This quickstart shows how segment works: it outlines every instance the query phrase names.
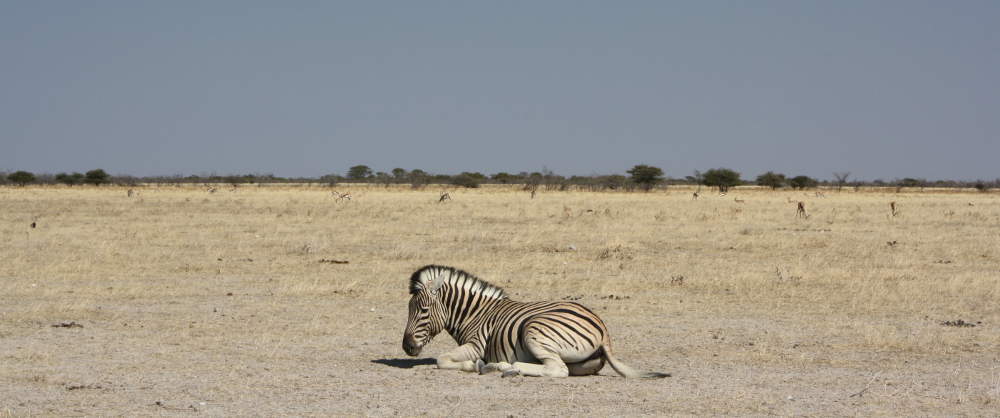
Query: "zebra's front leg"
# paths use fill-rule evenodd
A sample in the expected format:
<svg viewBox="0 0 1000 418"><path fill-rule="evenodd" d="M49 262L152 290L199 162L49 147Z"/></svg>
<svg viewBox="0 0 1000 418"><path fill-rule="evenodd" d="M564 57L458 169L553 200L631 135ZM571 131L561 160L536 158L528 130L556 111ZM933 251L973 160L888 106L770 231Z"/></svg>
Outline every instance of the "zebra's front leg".
<svg viewBox="0 0 1000 418"><path fill-rule="evenodd" d="M456 369L467 372L476 372L478 368L475 360L479 359L481 356L478 349L472 344L465 344L436 358L438 369Z"/></svg>
<svg viewBox="0 0 1000 418"><path fill-rule="evenodd" d="M501 371L503 377L520 375L520 371L511 364L506 362L486 363L481 359L477 361L477 367L480 374L486 374Z"/></svg>

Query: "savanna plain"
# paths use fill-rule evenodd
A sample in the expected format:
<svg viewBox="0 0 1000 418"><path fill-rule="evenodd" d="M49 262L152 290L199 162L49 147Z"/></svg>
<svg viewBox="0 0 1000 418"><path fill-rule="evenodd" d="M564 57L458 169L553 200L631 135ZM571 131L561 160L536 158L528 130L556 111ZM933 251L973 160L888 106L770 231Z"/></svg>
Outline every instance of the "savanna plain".
<svg viewBox="0 0 1000 418"><path fill-rule="evenodd" d="M993 416L1000 414L1000 194L919 190L782 191L735 189L727 195L678 187L646 192L539 191L534 198L515 186L476 189L293 186L222 186L214 194L199 186L137 186L132 198L120 187L2 187L0 197L0 416L148 415L267 416L429 415L434 416L636 415ZM450 337L442 333L416 358L407 358L401 348L410 273L428 263L455 266L502 287L516 300L574 300L591 308L608 323L617 356L634 367L673 374L659 380L624 380L607 367L597 376L560 379L488 376L436 369L431 358L455 346ZM351 189L351 201L330 194ZM801 200L808 216L796 214ZM445 190L453 199L438 203Z"/></svg>

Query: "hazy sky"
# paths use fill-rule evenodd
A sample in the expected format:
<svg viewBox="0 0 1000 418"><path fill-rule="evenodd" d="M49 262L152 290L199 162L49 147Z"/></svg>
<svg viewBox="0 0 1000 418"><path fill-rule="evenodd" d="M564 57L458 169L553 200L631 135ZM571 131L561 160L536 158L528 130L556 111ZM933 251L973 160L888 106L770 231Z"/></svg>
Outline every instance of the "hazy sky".
<svg viewBox="0 0 1000 418"><path fill-rule="evenodd" d="M97 1L13 0L0 2L0 169L55 173L103 168L110 173L140 175L270 173L281 176L320 176L363 163L383 172L398 167L441 173L551 170L564 175L621 173L639 163L660 166L670 177L682 177L697 169L731 167L749 179L766 170L831 179L833 171L851 171L854 178L996 179L1000 168L1000 1L546 1Z"/></svg>

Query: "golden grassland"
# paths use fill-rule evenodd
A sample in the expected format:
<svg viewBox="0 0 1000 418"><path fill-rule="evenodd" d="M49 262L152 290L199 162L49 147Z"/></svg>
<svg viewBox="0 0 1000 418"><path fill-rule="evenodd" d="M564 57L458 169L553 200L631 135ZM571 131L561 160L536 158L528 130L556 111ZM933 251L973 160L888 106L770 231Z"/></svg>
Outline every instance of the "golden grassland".
<svg viewBox="0 0 1000 418"><path fill-rule="evenodd" d="M696 201L687 187L647 193L542 191L533 199L517 188L449 189L453 200L437 203L442 186L422 189L350 186L353 201L336 200L329 187L221 187L213 194L200 187L143 186L134 198L118 187L3 187L0 197L0 415L134 414L295 415L642 414L997 415L1000 401L1000 194L831 190L816 192L737 189L725 196L706 192ZM427 360L405 360L399 345L406 314L406 279L413 270L430 263L456 266L501 286L519 300L572 299L591 307L607 321L621 357L641 368L672 372L665 382L625 381L606 369L603 376L553 380L469 375L434 369ZM442 335L424 353L436 356L454 344ZM795 216L798 201L804 202L809 218ZM83 327L53 327L74 322Z"/></svg>

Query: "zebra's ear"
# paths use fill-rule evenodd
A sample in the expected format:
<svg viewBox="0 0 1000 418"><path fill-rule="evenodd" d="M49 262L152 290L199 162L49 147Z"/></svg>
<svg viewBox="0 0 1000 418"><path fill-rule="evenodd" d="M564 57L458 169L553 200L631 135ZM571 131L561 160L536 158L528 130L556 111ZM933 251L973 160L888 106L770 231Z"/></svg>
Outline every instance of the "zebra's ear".
<svg viewBox="0 0 1000 418"><path fill-rule="evenodd" d="M426 277L425 288L429 291L431 295L437 295L444 281L442 277Z"/></svg>
<svg viewBox="0 0 1000 418"><path fill-rule="evenodd" d="M416 294L422 291L427 291L433 295L437 295L440 288L444 282L444 278L433 268L436 266L429 266L419 270L412 275L410 291L411 294Z"/></svg>

